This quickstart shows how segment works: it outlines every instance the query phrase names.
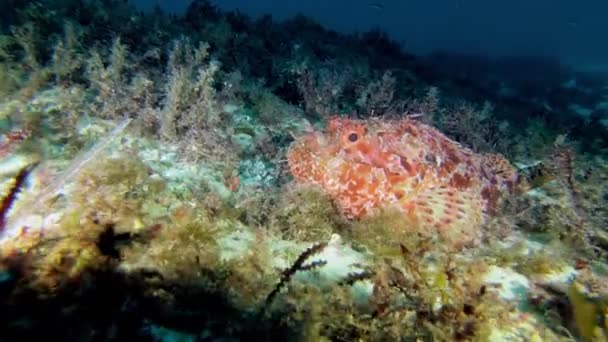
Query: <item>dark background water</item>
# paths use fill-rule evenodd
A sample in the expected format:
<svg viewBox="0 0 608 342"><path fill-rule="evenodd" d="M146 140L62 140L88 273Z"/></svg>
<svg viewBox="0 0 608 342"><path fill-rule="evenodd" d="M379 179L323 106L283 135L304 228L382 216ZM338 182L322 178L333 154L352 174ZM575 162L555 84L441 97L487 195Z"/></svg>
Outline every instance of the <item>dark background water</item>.
<svg viewBox="0 0 608 342"><path fill-rule="evenodd" d="M378 27L383 28L409 52L422 54L437 50L447 50L458 53L480 54L489 56L540 55L555 57L564 63L582 69L608 72L608 1L604 0L494 0L392 0L378 1L356 0L309 0L303 1L289 0L285 1L269 0L217 0L212 2L224 10L238 9L242 12L254 16L270 14L277 19L283 19L298 13L302 13L312 17L327 27L343 32L364 31ZM141 8L151 8L157 4L166 10L180 13L188 6L189 0L130 0Z"/></svg>

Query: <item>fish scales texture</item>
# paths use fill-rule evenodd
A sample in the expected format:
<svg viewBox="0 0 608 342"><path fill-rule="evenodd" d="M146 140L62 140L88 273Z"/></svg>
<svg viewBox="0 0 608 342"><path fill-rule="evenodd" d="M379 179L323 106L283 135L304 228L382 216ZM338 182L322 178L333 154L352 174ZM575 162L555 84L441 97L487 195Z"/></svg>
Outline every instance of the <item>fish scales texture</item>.
<svg viewBox="0 0 608 342"><path fill-rule="evenodd" d="M346 217L353 219L365 217L380 208L394 206L403 212L417 226L432 232L438 232L458 243L467 243L479 236L479 229L488 214L494 213L499 202L503 195L513 190L516 180L516 170L503 156L496 154L478 154L452 140L433 127L412 119L390 120L375 119L361 120L335 118L330 120L325 132L314 131L306 134L295 141L288 151L288 163L295 180L300 183L315 183L336 202Z"/></svg>

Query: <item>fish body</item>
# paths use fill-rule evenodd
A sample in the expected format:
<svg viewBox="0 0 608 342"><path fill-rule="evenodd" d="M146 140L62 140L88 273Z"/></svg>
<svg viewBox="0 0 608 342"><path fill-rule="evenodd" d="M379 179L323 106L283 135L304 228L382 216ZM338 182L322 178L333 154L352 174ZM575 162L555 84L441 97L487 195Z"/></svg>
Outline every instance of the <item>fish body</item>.
<svg viewBox="0 0 608 342"><path fill-rule="evenodd" d="M396 120L354 120L334 117L328 124L326 132L312 131L297 139L288 151L288 163L295 180L300 183L316 184L333 199L346 217L353 219L365 217L380 208L394 206L403 212L410 219L432 231L456 233L467 241L476 232L488 213L494 212L500 199L515 187L517 174L515 168L502 156L495 154L478 154L452 140L434 128L411 118Z"/></svg>

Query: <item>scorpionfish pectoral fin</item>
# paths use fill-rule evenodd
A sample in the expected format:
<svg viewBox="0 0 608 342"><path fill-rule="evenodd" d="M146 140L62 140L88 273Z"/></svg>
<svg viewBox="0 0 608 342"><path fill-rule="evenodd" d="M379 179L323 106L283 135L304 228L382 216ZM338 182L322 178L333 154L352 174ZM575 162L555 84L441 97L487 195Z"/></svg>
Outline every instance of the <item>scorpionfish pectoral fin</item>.
<svg viewBox="0 0 608 342"><path fill-rule="evenodd" d="M462 246L472 243L479 238L480 227L484 220L483 200L478 189L458 189L447 186L439 186L422 190L412 197L401 203L406 214L417 230L431 234L437 233L442 238L449 241L451 245Z"/></svg>

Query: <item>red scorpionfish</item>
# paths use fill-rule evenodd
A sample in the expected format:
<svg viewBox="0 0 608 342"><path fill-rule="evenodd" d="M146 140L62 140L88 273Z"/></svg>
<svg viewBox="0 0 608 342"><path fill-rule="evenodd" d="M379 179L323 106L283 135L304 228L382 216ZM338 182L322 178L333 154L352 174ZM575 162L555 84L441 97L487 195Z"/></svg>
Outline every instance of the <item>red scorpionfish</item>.
<svg viewBox="0 0 608 342"><path fill-rule="evenodd" d="M288 151L288 163L295 180L300 183L316 184L335 201L345 216L352 219L365 217L379 208L395 206L417 227L431 233L438 233L452 242L461 246L477 239L480 235L480 228L488 214L494 212L500 199L515 187L516 169L503 157L496 154L478 154L447 137L435 128L410 118L398 120L354 120L343 118L333 118L329 123L326 132L310 132L296 140Z"/></svg>

